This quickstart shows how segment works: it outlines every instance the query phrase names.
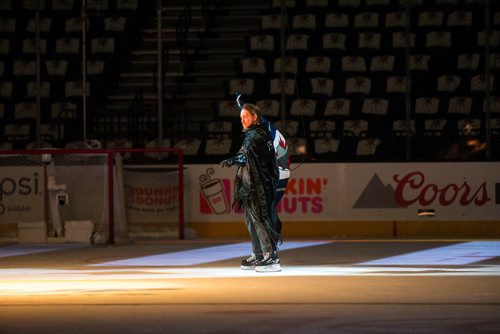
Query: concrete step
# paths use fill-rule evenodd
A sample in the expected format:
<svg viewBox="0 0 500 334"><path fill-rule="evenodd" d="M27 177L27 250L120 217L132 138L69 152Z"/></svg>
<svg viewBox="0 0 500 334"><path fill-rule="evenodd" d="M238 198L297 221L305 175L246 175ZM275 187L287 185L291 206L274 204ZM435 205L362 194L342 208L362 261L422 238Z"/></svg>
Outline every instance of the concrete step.
<svg viewBox="0 0 500 334"><path fill-rule="evenodd" d="M128 101L132 102L135 96L135 92L128 92L125 91L111 95L108 97L108 101L113 102L124 101ZM144 92L143 97L144 102L148 100L152 101L156 101L157 99L157 93L155 92Z"/></svg>
<svg viewBox="0 0 500 334"><path fill-rule="evenodd" d="M270 7L269 0L254 0L250 4L248 0L231 0L230 2L226 0L210 0L210 7L221 7L228 6L228 4L244 7L248 8L254 6L265 6ZM193 7L200 6L200 0L169 0L168 2L163 4L162 8L184 7L184 5L189 4Z"/></svg>
<svg viewBox="0 0 500 334"><path fill-rule="evenodd" d="M131 52L132 56L136 57L153 56L157 57L157 49L155 45L154 47L150 47L138 49ZM180 49L176 48L169 48L168 51L170 55L179 55L180 53ZM191 55L195 54L195 50L189 49L185 52L189 55Z"/></svg>
<svg viewBox="0 0 500 334"><path fill-rule="evenodd" d="M108 95L108 101L115 100L121 100L123 99L132 100L139 91L142 91L147 100L147 95L156 100L157 92L156 87L149 88L145 88L144 86L139 85L135 86L129 85L126 86L124 85L114 92ZM179 89L177 85L165 85L163 90L163 94L165 98L169 98L173 97L177 95Z"/></svg>
<svg viewBox="0 0 500 334"><path fill-rule="evenodd" d="M156 62L151 62L140 64L135 63L131 64L127 69L127 73L125 74L132 73L157 73L157 66ZM170 62L167 67L167 64L163 64L163 68L166 77L177 77L183 75L183 71L182 64L178 63L172 63ZM167 69L165 72L165 68Z"/></svg>
<svg viewBox="0 0 500 334"><path fill-rule="evenodd" d="M129 71L121 73L120 78L121 79L126 79L124 80L137 78L140 79L150 79L156 78L156 71L152 70L135 70L133 71L129 70ZM178 71L168 71L166 72L164 77L169 78L175 78L182 77L184 76L183 72L179 69Z"/></svg>
<svg viewBox="0 0 500 334"><path fill-rule="evenodd" d="M255 13L259 13L264 10L271 8L270 1L262 0L258 1L254 0L252 2L241 0L232 0L224 2L217 7L220 12L224 11L229 12L233 14L240 13L244 15L249 15Z"/></svg>
<svg viewBox="0 0 500 334"><path fill-rule="evenodd" d="M216 47L212 48L207 48L201 49L198 51L198 55L215 56L219 56L219 58L232 58L236 57L238 58L246 54L246 50L244 47L238 48L234 48L228 49L219 47L215 48Z"/></svg>
<svg viewBox="0 0 500 334"><path fill-rule="evenodd" d="M227 35L225 36L221 34L221 36L204 38L203 42L203 46L205 49L210 48L215 48L228 50L235 49L245 49L246 46L244 36L242 33L241 35L237 34Z"/></svg>
<svg viewBox="0 0 500 334"><path fill-rule="evenodd" d="M163 38L164 41L163 48L173 54L180 53L180 46L176 39L171 39ZM142 45L143 49L153 50L157 51L157 41L156 37L152 38L144 38ZM186 48L192 50L203 46L202 41L198 37L186 39Z"/></svg>
<svg viewBox="0 0 500 334"><path fill-rule="evenodd" d="M139 52L147 50L142 49L134 51L137 52L131 57L130 64L144 64L142 65L151 64L156 64L158 59L156 50L149 52ZM175 52L175 54L173 49L168 49L163 52L166 52L166 60L168 60L169 64L181 64L181 57L180 52Z"/></svg>
<svg viewBox="0 0 500 334"><path fill-rule="evenodd" d="M195 74L201 74L205 71L210 72L219 71L217 70L226 71L234 71L234 60L231 58L207 58L209 59L198 60L194 61L192 65L192 70L200 73Z"/></svg>
<svg viewBox="0 0 500 334"><path fill-rule="evenodd" d="M200 59L190 62L190 70L186 74L181 63L179 62L170 61L168 65L164 63L164 70L166 67L165 77L181 77L187 74L191 76L195 75L204 76L210 75L223 76L233 75L235 71L235 62L242 57L238 57L225 55L215 55L209 54ZM121 73L121 78L142 77L152 77L156 75L157 69L157 59L151 57L151 59L135 60L130 63L125 72Z"/></svg>
<svg viewBox="0 0 500 334"><path fill-rule="evenodd" d="M211 29L219 28L219 29L232 27L239 30L246 26L248 32L248 28L257 30L260 29L261 24L262 20L262 15L259 10L255 10L252 12L247 12L230 10L228 15L221 16L217 16L212 22Z"/></svg>
<svg viewBox="0 0 500 334"><path fill-rule="evenodd" d="M128 120L127 113L123 112L125 113L115 113L114 112L112 116L106 117L104 114L102 117L98 117L96 120L97 123L103 125L113 125L113 122L115 122L122 126L119 127L123 127L123 124L127 124ZM147 115L137 117L138 122L149 122L152 120L156 120L157 118L156 114L152 113L150 113Z"/></svg>
<svg viewBox="0 0 500 334"><path fill-rule="evenodd" d="M189 89L189 87L185 87L183 92L176 95L176 99L187 101L192 100L207 100L211 101L220 100L224 100L225 96L224 92L212 89L208 89L208 88L204 90L200 89Z"/></svg>
<svg viewBox="0 0 500 334"><path fill-rule="evenodd" d="M174 25L163 25L161 30L163 36L169 36L173 35L174 37L177 32L176 26ZM203 25L194 25L189 27L188 31L188 35L192 35L201 33L206 32L205 26ZM143 29L143 35L150 38L153 36L157 36L158 32L157 26L153 26Z"/></svg>

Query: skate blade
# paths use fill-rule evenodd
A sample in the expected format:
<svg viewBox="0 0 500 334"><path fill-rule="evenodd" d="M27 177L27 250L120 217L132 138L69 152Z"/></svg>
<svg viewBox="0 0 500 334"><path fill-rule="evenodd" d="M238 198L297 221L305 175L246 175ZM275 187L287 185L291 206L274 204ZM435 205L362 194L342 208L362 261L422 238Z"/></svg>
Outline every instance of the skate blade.
<svg viewBox="0 0 500 334"><path fill-rule="evenodd" d="M281 267L280 264L272 264L274 265L262 266L256 266L255 269L256 272L279 272L281 271Z"/></svg>
<svg viewBox="0 0 500 334"><path fill-rule="evenodd" d="M254 270L255 268L255 266L245 266L241 265L240 268L242 270Z"/></svg>

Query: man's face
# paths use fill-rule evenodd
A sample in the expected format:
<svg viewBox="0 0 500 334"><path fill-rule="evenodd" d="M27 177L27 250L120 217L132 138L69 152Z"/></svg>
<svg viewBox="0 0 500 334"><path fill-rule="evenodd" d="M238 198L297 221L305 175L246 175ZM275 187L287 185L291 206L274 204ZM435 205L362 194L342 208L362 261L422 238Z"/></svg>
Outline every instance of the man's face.
<svg viewBox="0 0 500 334"><path fill-rule="evenodd" d="M244 109L243 109L240 114L240 117L243 128L246 129L255 124L257 117L257 115L252 115L248 110Z"/></svg>

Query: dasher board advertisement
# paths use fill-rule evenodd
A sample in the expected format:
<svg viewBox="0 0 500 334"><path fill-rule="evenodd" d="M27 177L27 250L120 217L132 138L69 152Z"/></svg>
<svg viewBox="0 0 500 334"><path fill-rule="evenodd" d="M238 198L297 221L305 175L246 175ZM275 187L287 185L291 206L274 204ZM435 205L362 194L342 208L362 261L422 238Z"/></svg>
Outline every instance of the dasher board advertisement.
<svg viewBox="0 0 500 334"><path fill-rule="evenodd" d="M444 162L442 163L354 163L324 164L320 163L295 165L291 165L291 175L283 198L278 205L278 211L283 221L385 221L389 220L410 221L422 219L422 213L432 215L432 219L445 221L456 220L476 220L493 221L499 219L500 205L500 162ZM186 194L189 205L186 215L187 222L215 222L240 221L244 219L242 212L232 206L236 168L223 169L218 165L188 165L186 171Z"/></svg>

